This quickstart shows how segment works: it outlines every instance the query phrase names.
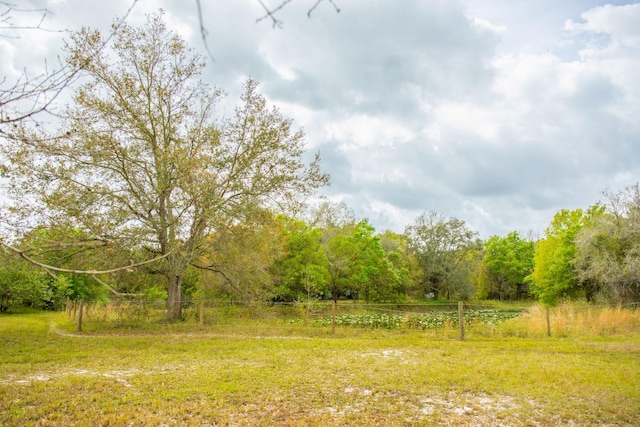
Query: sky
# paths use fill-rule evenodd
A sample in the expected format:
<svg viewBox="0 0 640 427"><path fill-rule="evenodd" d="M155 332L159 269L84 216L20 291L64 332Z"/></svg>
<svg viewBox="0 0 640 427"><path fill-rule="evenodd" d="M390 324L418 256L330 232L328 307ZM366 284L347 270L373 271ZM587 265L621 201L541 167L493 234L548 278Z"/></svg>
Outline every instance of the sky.
<svg viewBox="0 0 640 427"><path fill-rule="evenodd" d="M258 0L200 0L208 52L201 37L197 0L128 0L98 1L76 0L13 0L21 10L47 9L40 30L20 30L16 27L38 25L42 12L12 12L12 22L0 24L0 75L11 81L25 70L33 75L58 63L63 38L83 25L106 31L117 15L121 17L134 5L126 21L133 26L144 22L145 14L164 9L167 25L186 39L189 45L209 58L202 79L228 92L229 105L238 99L242 82L250 77L260 82L259 91L306 133L309 153L320 152L324 171L332 176L332 185L320 191L328 200L346 202L359 218L368 218L378 231L389 229L401 233L420 213L433 211L462 220L483 238L515 232L541 237L555 214L562 209L586 208L603 199L603 191L619 191L640 181L640 1L552 0L345 0L321 1L308 17L317 0L293 0L276 15L282 26L274 28ZM277 6L282 1L262 0L265 5Z"/></svg>

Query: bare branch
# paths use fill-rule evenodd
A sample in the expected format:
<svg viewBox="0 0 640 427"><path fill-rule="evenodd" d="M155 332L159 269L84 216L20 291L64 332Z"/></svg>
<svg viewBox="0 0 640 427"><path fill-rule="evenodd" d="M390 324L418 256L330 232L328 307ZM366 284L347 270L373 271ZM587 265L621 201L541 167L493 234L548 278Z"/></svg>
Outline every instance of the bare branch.
<svg viewBox="0 0 640 427"><path fill-rule="evenodd" d="M265 15L257 19L256 23L260 22L266 19L271 19L273 28L283 28L283 23L281 20L277 19L275 15L287 6L293 0L284 0L276 7L271 9L265 5L262 0L258 0L258 1L265 11ZM307 15L310 18L312 14L315 10L324 0L316 0L312 7L308 10ZM338 14L340 10L333 0L328 0L334 8Z"/></svg>
<svg viewBox="0 0 640 427"><path fill-rule="evenodd" d="M311 17L311 15L316 8L317 8L319 4L323 2L325 0L317 0L315 4L310 8L307 14L310 19ZM328 0L333 6L336 11L337 14L338 12L339 14L340 10L333 0Z"/></svg>
<svg viewBox="0 0 640 427"><path fill-rule="evenodd" d="M64 66L52 72L46 71L42 74L33 78L28 78L25 73L9 88L0 90L0 125L13 124L30 118L39 113L46 111L60 95L74 80L82 69L82 63L76 67ZM101 47L94 52L94 57L101 53L125 22L139 0L132 0L132 4L123 17L114 24L112 30ZM40 10L44 13L38 25L34 27L12 27L16 30L25 28L49 31L41 26L48 11ZM11 107L24 102L31 105L21 111L16 107L13 112L8 110ZM0 135L11 136L8 132L0 128ZM24 10L10 8L3 16L13 10L20 11ZM11 7L11 4L2 2L6 6ZM4 23L8 17L3 19Z"/></svg>
<svg viewBox="0 0 640 427"><path fill-rule="evenodd" d="M253 301L254 297L248 292L241 288L237 286L231 278L222 270L217 268L212 264L208 266L202 266L192 263L191 265L196 268L199 269L212 272L221 275L225 280L228 285L236 291L241 294L243 294L249 298L249 301Z"/></svg>
<svg viewBox="0 0 640 427"><path fill-rule="evenodd" d="M29 9L18 8L15 4L4 2L0 2L1 5L7 8L0 15L0 23L5 25L0 26L0 31L9 30L17 30L36 29L49 32L63 32L63 30L56 30L43 27L42 25L47 15L53 15L47 8ZM23 25L19 26L13 25L11 13L36 13L41 14L38 24L33 25ZM13 37L5 34L0 34L0 37L7 38L20 38L17 36Z"/></svg>
<svg viewBox="0 0 640 427"><path fill-rule="evenodd" d="M275 13L283 9L286 5L293 0L284 0L280 5L275 8L271 10L264 4L262 0L257 0L264 9L267 14L262 17L257 19L256 22L257 23L265 19L270 18L272 21L273 28L283 28L282 22L275 17Z"/></svg>
<svg viewBox="0 0 640 427"><path fill-rule="evenodd" d="M211 60L215 62L215 60L212 54L208 45L207 37L209 33L205 27L203 21L203 16L201 4L201 0L196 0L200 29L201 37L205 48Z"/></svg>

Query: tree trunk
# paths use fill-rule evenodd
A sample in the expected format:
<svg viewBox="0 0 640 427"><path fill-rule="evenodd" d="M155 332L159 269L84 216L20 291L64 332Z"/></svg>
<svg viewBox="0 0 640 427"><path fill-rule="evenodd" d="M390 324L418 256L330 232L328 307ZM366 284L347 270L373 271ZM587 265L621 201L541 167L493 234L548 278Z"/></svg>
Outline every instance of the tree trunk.
<svg viewBox="0 0 640 427"><path fill-rule="evenodd" d="M584 283L586 302L590 303L595 301L595 297L598 291L598 286L597 282L594 281L596 280L588 280Z"/></svg>
<svg viewBox="0 0 640 427"><path fill-rule="evenodd" d="M167 275L168 283L168 296L167 315L168 319L173 320L179 320L182 316L181 282L182 277L178 275Z"/></svg>

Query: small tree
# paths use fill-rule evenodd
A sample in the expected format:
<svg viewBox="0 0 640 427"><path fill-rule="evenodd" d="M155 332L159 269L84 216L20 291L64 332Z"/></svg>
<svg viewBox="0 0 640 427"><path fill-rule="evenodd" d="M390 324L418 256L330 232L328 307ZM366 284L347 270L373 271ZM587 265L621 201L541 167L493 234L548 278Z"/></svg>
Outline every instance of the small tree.
<svg viewBox="0 0 640 427"><path fill-rule="evenodd" d="M521 300L527 293L527 285L525 278L532 272L534 265L534 242L521 238L517 232L513 231L505 237L493 236L485 242L484 264L486 264L488 277L484 280L489 284L487 291L490 298Z"/></svg>
<svg viewBox="0 0 640 427"><path fill-rule="evenodd" d="M315 298L319 295L328 281L328 262L324 251L321 245L321 230L309 226L302 221L282 218L283 224L282 235L284 246L283 255L276 260L273 270L275 274L276 286L274 290L274 299L290 301Z"/></svg>
<svg viewBox="0 0 640 427"><path fill-rule="evenodd" d="M405 236L389 230L386 230L378 235L381 245L385 253L386 258L391 264L396 273L399 280L398 294L400 292L402 300L406 298L408 293L415 289L416 278L421 277L415 258L408 250Z"/></svg>
<svg viewBox="0 0 640 427"><path fill-rule="evenodd" d="M375 235L375 228L365 219L358 223L350 239L354 255L350 266L351 280L355 285L359 298L363 299L368 303L372 301L392 301L402 297L401 277L398 271L386 256L379 237Z"/></svg>
<svg viewBox="0 0 640 427"><path fill-rule="evenodd" d="M330 296L336 304L340 298L347 296L352 298L354 294L349 282L349 266L351 255L349 247L349 237L355 228L356 224L355 214L344 202L336 203L325 201L310 211L309 225L322 230L320 242L328 263L328 280L324 292L325 296Z"/></svg>

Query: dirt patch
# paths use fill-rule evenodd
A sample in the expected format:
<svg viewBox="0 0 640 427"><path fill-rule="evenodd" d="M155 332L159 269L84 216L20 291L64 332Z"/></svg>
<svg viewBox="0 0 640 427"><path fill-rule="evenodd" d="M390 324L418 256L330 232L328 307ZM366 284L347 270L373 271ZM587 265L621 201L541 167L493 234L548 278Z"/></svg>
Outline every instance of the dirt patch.
<svg viewBox="0 0 640 427"><path fill-rule="evenodd" d="M399 358L405 356L406 351L391 349L386 349L379 351L375 352L371 352L361 353L361 357L372 357L384 359Z"/></svg>
<svg viewBox="0 0 640 427"><path fill-rule="evenodd" d="M127 387L132 387L132 385L128 379L135 375L141 374L138 369L120 370L114 370L102 372L93 371L82 369L78 369L63 372L41 373L32 374L27 376L19 377L11 377L0 379L0 384L31 385L37 382L41 382L54 381L63 377L74 376L101 377L113 379Z"/></svg>
<svg viewBox="0 0 640 427"><path fill-rule="evenodd" d="M397 423L399 417L405 425L486 426L500 426L505 427L527 425L534 426L539 424L534 421L535 414L530 411L536 402L519 402L509 396L495 396L467 393L460 394L453 392L438 396L417 396L391 391L377 392L369 388L348 386L343 389L343 403L309 411L311 416L323 416L332 419L332 425L346 425L374 414L385 420Z"/></svg>

